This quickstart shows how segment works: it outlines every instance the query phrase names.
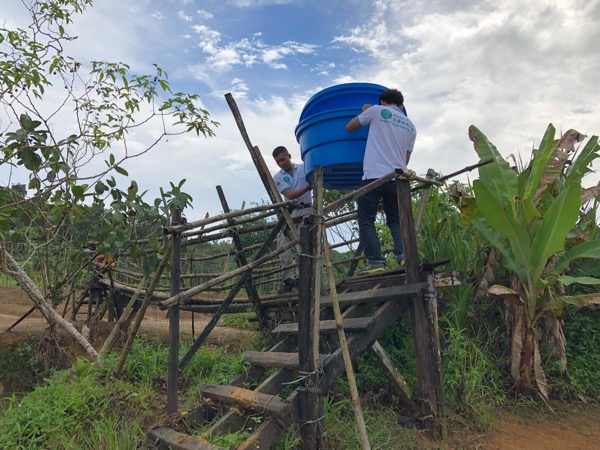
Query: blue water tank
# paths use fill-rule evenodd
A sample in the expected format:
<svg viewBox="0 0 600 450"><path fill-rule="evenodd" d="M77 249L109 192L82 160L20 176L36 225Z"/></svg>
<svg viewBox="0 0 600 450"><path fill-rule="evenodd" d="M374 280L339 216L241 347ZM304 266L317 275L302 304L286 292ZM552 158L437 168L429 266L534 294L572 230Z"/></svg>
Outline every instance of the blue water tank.
<svg viewBox="0 0 600 450"><path fill-rule="evenodd" d="M360 187L363 173L362 166L369 126L363 127L351 133L346 131L345 126L354 117L360 113L364 104L378 104L380 94L388 88L377 84L367 83L347 83L329 87L312 96L303 108L295 133L297 140L300 145L302 159L305 165L308 182L312 183L314 167L319 166L323 167L323 184L326 189L353 190Z"/></svg>

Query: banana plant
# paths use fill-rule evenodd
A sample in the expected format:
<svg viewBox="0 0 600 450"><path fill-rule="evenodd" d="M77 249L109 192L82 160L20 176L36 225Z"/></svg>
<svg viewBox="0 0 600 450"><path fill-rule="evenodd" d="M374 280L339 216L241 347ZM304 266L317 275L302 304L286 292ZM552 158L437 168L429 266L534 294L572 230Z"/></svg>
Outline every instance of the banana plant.
<svg viewBox="0 0 600 450"><path fill-rule="evenodd" d="M580 222L583 190L582 179L599 153L598 136L593 136L571 162L570 158L576 154L573 144L586 137L572 130L555 142L555 129L550 123L538 148L532 152L532 158L523 170L512 167L499 153L495 146L474 126L469 127L469 136L481 160L492 158L494 162L479 168L479 179L472 183L476 198L477 216L473 223L489 243L501 253L504 265L513 274L511 286L492 286L488 292L500 296L511 303L515 321L512 332L512 375L519 390L524 393L532 393L532 367L539 392L547 399L548 395L544 373L541 367L538 341L536 333L539 320L544 314L555 314L569 304L581 306L600 303L600 294L566 295L563 287L575 284L600 285L600 279L592 276L570 276L568 271L571 262L580 258L600 259L600 240L587 240L570 247L569 235Z"/></svg>

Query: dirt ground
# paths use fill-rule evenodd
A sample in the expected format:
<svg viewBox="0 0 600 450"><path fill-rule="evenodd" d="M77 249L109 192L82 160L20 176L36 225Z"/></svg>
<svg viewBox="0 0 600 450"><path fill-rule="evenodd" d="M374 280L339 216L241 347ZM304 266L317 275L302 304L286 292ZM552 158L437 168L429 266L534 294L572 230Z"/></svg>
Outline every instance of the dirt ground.
<svg viewBox="0 0 600 450"><path fill-rule="evenodd" d="M554 405L556 416L546 409L505 408L499 411L492 430L485 432L476 430L451 422L449 442L441 448L447 449L508 450L575 450L600 449L600 405L579 403ZM39 313L35 312L10 331L6 331L11 325L30 309L32 302L17 288L0 288L0 345L6 345L21 341L33 334L41 334L46 327ZM252 339L252 333L237 329L225 327L215 327L208 340L208 344L215 346L227 346L233 349L243 349L246 343ZM157 336L168 338L168 319L165 312L152 307L147 313L140 333L150 337ZM183 336L192 334L192 321L191 314L185 313L181 316L180 329ZM194 322L195 332L197 336L211 317L203 315L195 315Z"/></svg>
<svg viewBox="0 0 600 450"><path fill-rule="evenodd" d="M46 328L46 324L40 313L36 310L11 330L7 332L9 328L33 306L31 302L21 290L17 288L0 287L0 344L17 342L32 334L41 334ZM248 339L252 339L252 333L247 331L228 327L217 326L210 334L207 343L214 346L226 346L233 349L242 348ZM155 306L150 306L143 320L139 334L151 338L155 336L168 339L169 322L166 311L161 311ZM192 336L193 329L196 336L202 331L210 319L210 315L197 314L193 315L188 312L180 312L180 333L181 339ZM106 321L99 332L101 344L103 335L107 332L110 326ZM85 315L77 315L80 320L85 319ZM70 318L70 312L68 312L65 318ZM62 308L58 310L62 315Z"/></svg>

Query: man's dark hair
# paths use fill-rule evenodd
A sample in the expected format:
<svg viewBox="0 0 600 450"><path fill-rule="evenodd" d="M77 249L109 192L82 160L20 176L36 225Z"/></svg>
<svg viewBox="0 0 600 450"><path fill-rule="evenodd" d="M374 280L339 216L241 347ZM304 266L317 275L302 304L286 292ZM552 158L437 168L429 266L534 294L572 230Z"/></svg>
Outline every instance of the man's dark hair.
<svg viewBox="0 0 600 450"><path fill-rule="evenodd" d="M278 146L273 150L272 155L274 158L278 155L280 154L284 154L289 155L289 153L286 147L282 146Z"/></svg>
<svg viewBox="0 0 600 450"><path fill-rule="evenodd" d="M400 107L403 107L404 98L402 94L399 90L395 89L388 89L381 94L379 98L380 102L384 102L388 104L394 104Z"/></svg>

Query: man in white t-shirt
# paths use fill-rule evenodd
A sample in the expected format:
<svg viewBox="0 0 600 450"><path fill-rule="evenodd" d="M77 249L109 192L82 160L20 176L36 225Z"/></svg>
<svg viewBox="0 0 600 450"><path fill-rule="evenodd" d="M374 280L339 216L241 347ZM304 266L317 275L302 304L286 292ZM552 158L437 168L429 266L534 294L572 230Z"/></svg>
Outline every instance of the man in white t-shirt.
<svg viewBox="0 0 600 450"><path fill-rule="evenodd" d="M305 168L303 163L296 164L291 162L291 156L285 147L279 146L273 150L272 154L277 164L281 170L274 174L273 177L278 190L284 196L286 200L296 200L297 202L292 207L291 218L309 215L312 211L312 200L311 189L306 180ZM279 258L282 269L282 279L283 285L278 293L288 293L293 291L297 291L297 268L284 268L292 264L293 260L292 250L290 249L280 254ZM278 237L277 244L279 249L289 241L282 231Z"/></svg>
<svg viewBox="0 0 600 450"><path fill-rule="evenodd" d="M407 116L403 107L404 99L400 91L392 88L380 94L380 105L364 105L360 114L352 119L345 127L349 133L363 126L370 125L363 163L363 187L399 168L406 169L412 153L416 137L416 128ZM374 224L379 202L382 198L387 223L394 243L394 252L398 263L402 264L404 257L395 183L394 179L358 198L357 209L360 241L369 264L362 273L372 273L384 271L385 261L381 255L380 244Z"/></svg>

